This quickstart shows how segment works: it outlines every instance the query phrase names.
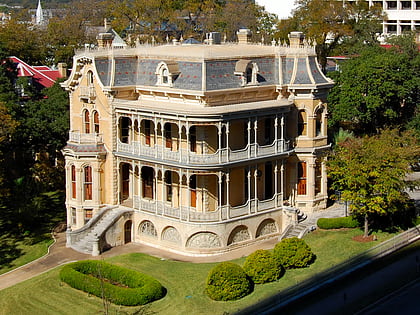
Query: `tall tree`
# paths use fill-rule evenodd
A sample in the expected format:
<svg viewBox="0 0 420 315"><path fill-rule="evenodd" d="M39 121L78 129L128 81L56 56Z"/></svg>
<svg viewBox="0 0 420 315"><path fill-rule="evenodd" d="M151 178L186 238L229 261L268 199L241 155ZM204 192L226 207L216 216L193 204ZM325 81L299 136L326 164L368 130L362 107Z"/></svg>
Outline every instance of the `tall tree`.
<svg viewBox="0 0 420 315"><path fill-rule="evenodd" d="M370 7L363 1L358 1L344 5L342 1L332 0L296 0L297 7L293 12L292 20L287 22L296 27L295 31L300 31L304 32L308 40L315 43L319 61L324 71L326 65L327 57L339 46L343 39L355 39L363 41L367 38L376 35L370 33L370 29L376 31L382 17L381 11L376 7ZM283 22L279 27L280 31L286 29ZM284 37L280 39L286 39L283 31L278 34ZM359 37L363 32L363 38Z"/></svg>
<svg viewBox="0 0 420 315"><path fill-rule="evenodd" d="M406 123L411 120L415 113L417 105L420 101L420 61L419 53L410 49L405 51L402 46L398 45L393 48L387 49L378 46L365 48L358 57L354 57L342 64L339 72L335 72L332 76L336 83L330 93L328 98L331 117L329 121L330 125L337 128L342 127L358 133L374 133L379 129L386 126L391 127Z"/></svg>
<svg viewBox="0 0 420 315"><path fill-rule="evenodd" d="M412 187L413 183L404 180L409 169L409 165L417 160L420 155L420 148L415 137L409 132L400 133L397 129L393 130L385 130L378 135L370 137L366 136L359 138L348 138L343 142L339 143L328 159L328 174L332 181L334 189L341 191L342 198L346 201L350 201L350 209L352 214L364 220L364 236L367 237L369 232L369 226L375 216L383 216L402 211L406 208L409 202L409 197L405 191L407 187Z"/></svg>

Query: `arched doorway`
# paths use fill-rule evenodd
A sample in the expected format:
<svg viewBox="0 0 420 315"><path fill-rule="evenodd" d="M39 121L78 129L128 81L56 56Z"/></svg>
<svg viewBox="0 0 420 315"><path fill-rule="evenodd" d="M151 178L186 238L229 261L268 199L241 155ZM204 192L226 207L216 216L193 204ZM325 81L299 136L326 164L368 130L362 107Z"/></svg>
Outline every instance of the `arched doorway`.
<svg viewBox="0 0 420 315"><path fill-rule="evenodd" d="M124 244L130 243L131 242L132 228L132 222L133 221L129 220L125 222L124 227Z"/></svg>

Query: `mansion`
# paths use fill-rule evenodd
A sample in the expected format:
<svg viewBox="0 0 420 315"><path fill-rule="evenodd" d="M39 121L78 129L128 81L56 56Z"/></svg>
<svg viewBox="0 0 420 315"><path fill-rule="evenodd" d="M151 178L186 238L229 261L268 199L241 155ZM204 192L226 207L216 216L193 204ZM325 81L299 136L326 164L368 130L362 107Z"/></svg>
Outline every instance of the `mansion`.
<svg viewBox="0 0 420 315"><path fill-rule="evenodd" d="M67 246L95 255L111 247L133 242L188 255L209 255L221 253L270 238L278 238L297 223L302 215L325 209L327 199L327 178L324 158L330 147L327 140L327 93L334 83L319 70L314 47L305 46L302 32L290 33L290 47L249 43L249 30L239 30L237 43L220 43L220 34L211 33L204 44L181 43L175 40L169 45L148 45L112 50L112 35L104 32L98 36L98 49L76 52L70 77L62 84L70 93L70 136L64 151L66 167Z"/></svg>

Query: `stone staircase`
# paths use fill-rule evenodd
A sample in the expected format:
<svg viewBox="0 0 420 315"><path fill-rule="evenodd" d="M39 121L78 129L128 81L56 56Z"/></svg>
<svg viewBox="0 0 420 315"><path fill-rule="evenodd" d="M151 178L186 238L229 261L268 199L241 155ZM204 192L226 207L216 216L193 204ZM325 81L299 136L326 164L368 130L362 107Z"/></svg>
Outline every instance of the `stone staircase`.
<svg viewBox="0 0 420 315"><path fill-rule="evenodd" d="M344 217L344 206L337 203L336 204L324 210L307 215L302 212L298 209L298 224L295 225L288 229L286 233L281 236L281 239L295 237L302 238L306 234L315 230L317 221L320 218L325 218Z"/></svg>
<svg viewBox="0 0 420 315"><path fill-rule="evenodd" d="M80 237L73 237L70 242L70 247L79 252L84 253L91 254L94 256L99 255L100 250L99 245L99 241L101 237L120 217L126 213L134 211L131 208L121 207L113 207L99 213L88 222L85 226L78 230L69 232Z"/></svg>

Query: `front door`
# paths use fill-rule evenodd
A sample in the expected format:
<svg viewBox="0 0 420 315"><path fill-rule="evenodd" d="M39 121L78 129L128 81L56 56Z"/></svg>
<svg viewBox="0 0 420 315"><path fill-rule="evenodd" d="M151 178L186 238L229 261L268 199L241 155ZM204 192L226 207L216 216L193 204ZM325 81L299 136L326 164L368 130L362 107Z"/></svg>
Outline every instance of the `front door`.
<svg viewBox="0 0 420 315"><path fill-rule="evenodd" d="M128 220L124 225L124 244L130 243L131 241L132 222L131 220L130 220Z"/></svg>

